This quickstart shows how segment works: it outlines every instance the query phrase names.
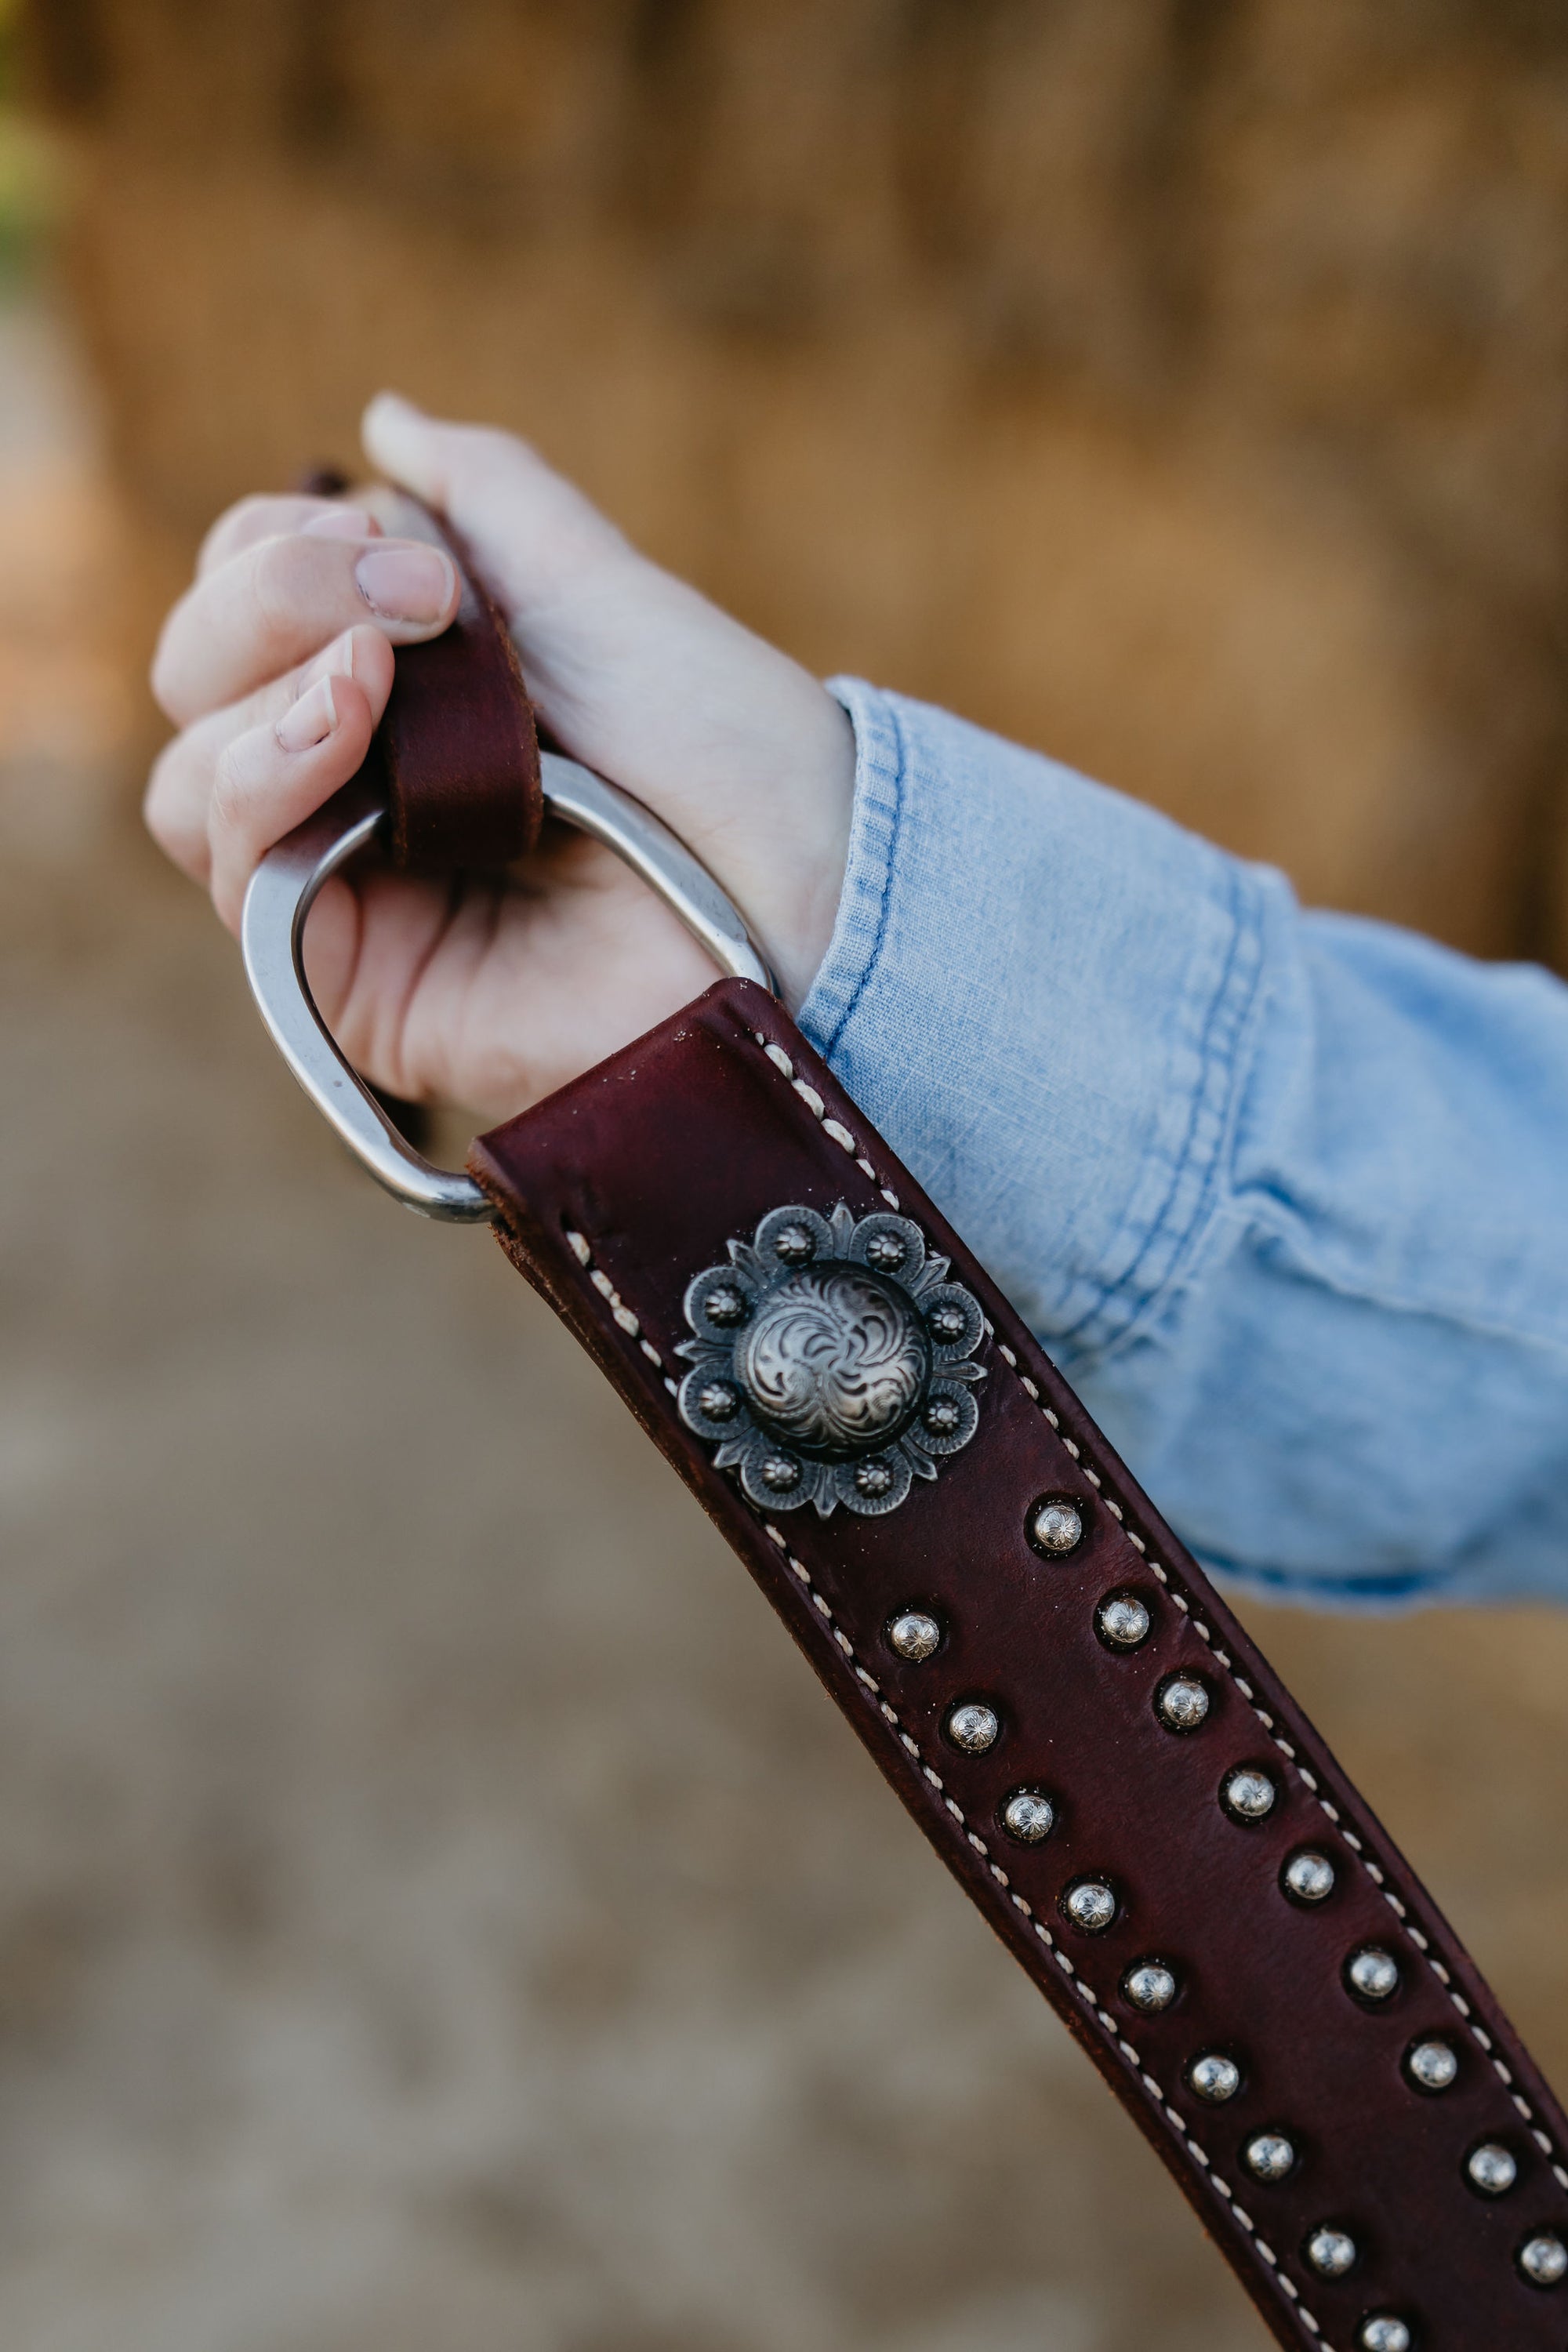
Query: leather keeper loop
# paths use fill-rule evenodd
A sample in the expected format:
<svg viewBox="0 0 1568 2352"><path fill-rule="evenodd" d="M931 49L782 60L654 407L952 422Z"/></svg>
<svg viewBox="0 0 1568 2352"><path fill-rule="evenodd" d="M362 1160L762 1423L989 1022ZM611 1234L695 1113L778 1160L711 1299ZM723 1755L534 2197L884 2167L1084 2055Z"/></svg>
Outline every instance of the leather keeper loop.
<svg viewBox="0 0 1568 2352"><path fill-rule="evenodd" d="M457 564L462 589L456 619L438 638L396 648L395 684L361 776L386 808L385 848L394 866L425 877L503 867L529 855L538 840L543 808L537 729L521 672L502 614L478 579L459 538L419 501L402 492L376 489L364 497L388 535L423 540L442 549ZM331 496L343 488L342 477L323 472L308 478L308 488Z"/></svg>

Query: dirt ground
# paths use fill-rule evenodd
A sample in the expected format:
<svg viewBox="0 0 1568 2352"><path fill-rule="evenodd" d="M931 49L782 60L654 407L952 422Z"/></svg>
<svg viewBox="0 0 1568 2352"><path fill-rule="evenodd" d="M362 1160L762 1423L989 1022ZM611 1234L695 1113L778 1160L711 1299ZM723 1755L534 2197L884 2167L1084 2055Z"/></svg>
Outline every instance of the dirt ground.
<svg viewBox="0 0 1568 2352"><path fill-rule="evenodd" d="M20 2352L1257 2352L1264 2337L1150 2154L925 1851L736 1567L587 1365L483 1239L403 1216L344 1163L260 1036L228 941L139 839L129 815L146 718L125 656L153 590L100 475L57 327L29 309L0 319L0 2334ZM1549 2069L1564 2077L1568 1622L1542 1613L1354 1623L1248 1612L1471 1941Z"/></svg>

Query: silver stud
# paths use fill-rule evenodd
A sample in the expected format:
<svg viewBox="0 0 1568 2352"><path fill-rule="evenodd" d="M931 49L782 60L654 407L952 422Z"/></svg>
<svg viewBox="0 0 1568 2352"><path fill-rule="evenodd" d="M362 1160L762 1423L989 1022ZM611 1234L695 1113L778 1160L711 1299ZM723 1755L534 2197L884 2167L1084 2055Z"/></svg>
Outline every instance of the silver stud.
<svg viewBox="0 0 1568 2352"><path fill-rule="evenodd" d="M1074 1924L1087 1933L1100 1933L1111 1925L1117 1915L1117 1902L1111 1888L1102 1881L1084 1880L1072 1886L1065 1896L1064 1908Z"/></svg>
<svg viewBox="0 0 1568 2352"><path fill-rule="evenodd" d="M1217 2053L1206 2053L1193 2061L1187 2071L1188 2084L1195 2094L1210 2104L1223 2104L1234 2097L1241 2087L1240 2069L1232 2059Z"/></svg>
<svg viewBox="0 0 1568 2352"><path fill-rule="evenodd" d="M875 1498L887 1494L894 1484L894 1473L887 1462L873 1460L859 1465L853 1470L854 1483L858 1492L866 1496Z"/></svg>
<svg viewBox="0 0 1568 2352"><path fill-rule="evenodd" d="M1074 1550L1082 1539L1083 1523L1079 1510L1069 1502L1060 1499L1047 1499L1036 1509L1030 1522L1030 1538L1038 1549L1056 1556L1065 1555Z"/></svg>
<svg viewBox="0 0 1568 2352"><path fill-rule="evenodd" d="M1224 1801L1226 1810L1239 1819L1249 1822L1263 1820L1273 1809L1279 1793L1275 1783L1265 1772L1250 1768L1245 1768L1230 1773L1224 1785Z"/></svg>
<svg viewBox="0 0 1568 2352"><path fill-rule="evenodd" d="M803 1475L801 1464L790 1455L782 1453L766 1454L762 1460L759 1474L763 1484L771 1493L787 1493L798 1485Z"/></svg>
<svg viewBox="0 0 1568 2352"><path fill-rule="evenodd" d="M1413 2340L1410 2329L1403 2320L1393 2315L1374 2315L1363 2322L1357 2340L1362 2352L1410 2352Z"/></svg>
<svg viewBox="0 0 1568 2352"><path fill-rule="evenodd" d="M737 1285L721 1284L710 1290L703 1303L703 1311L708 1320L720 1328L731 1328L742 1323L748 1310L748 1299Z"/></svg>
<svg viewBox="0 0 1568 2352"><path fill-rule="evenodd" d="M1489 2197L1501 2197L1513 2188L1518 2177L1518 2162L1507 2147L1489 2141L1475 2148L1466 2160L1466 2175L1477 2189Z"/></svg>
<svg viewBox="0 0 1568 2352"><path fill-rule="evenodd" d="M1520 2249L1517 2258L1520 2272L1531 2284L1544 2288L1557 2286L1568 2276L1568 2248L1559 2237L1550 2233L1542 2233L1531 2238Z"/></svg>
<svg viewBox="0 0 1568 2352"><path fill-rule="evenodd" d="M1297 1901L1307 1904L1317 1904L1326 1899L1335 1885L1336 1874L1332 1863L1322 1853L1313 1850L1303 1850L1289 1857L1283 1874L1283 1882L1287 1891Z"/></svg>
<svg viewBox="0 0 1568 2352"><path fill-rule="evenodd" d="M1358 2249L1354 2241L1346 2231L1329 2226L1322 2226L1314 2231L1306 2242L1305 2253L1308 2263L1321 2276L1327 2278L1342 2277L1352 2268L1358 2257Z"/></svg>
<svg viewBox="0 0 1568 2352"><path fill-rule="evenodd" d="M1118 1648L1135 1649L1148 1637L1152 1622L1149 1611L1142 1601L1132 1596L1119 1594L1103 1602L1097 1615L1100 1631L1106 1640Z"/></svg>
<svg viewBox="0 0 1568 2352"><path fill-rule="evenodd" d="M1173 1971L1159 1961L1142 1961L1129 1969L1123 1979L1121 1990L1131 2005L1145 2014L1157 2014L1168 2008L1176 1996L1177 1983Z"/></svg>
<svg viewBox="0 0 1568 2352"><path fill-rule="evenodd" d="M964 1703L954 1707L947 1717L947 1731L952 1742L969 1754L983 1754L994 1744L1000 1730L999 1719L994 1709L981 1703Z"/></svg>
<svg viewBox="0 0 1568 2352"><path fill-rule="evenodd" d="M1168 1727L1178 1732L1187 1732L1196 1729L1205 1719L1210 1708L1209 1692L1202 1682L1193 1676L1180 1675L1172 1678L1162 1686L1156 1702L1158 1714Z"/></svg>
<svg viewBox="0 0 1568 2352"><path fill-rule="evenodd" d="M929 1329L940 1343L951 1345L963 1337L968 1326L968 1318L963 1307L954 1301L941 1302L930 1311L926 1318Z"/></svg>
<svg viewBox="0 0 1568 2352"><path fill-rule="evenodd" d="M773 1237L773 1248L779 1259L785 1265L796 1266L811 1262L816 1252L816 1242L811 1230L804 1223L789 1223L778 1231Z"/></svg>
<svg viewBox="0 0 1568 2352"><path fill-rule="evenodd" d="M1348 1964L1346 1971L1347 1980L1354 1992L1366 2000L1381 2002L1391 1998L1400 1984L1400 1969L1392 1955L1380 1948L1367 1947L1355 1953Z"/></svg>
<svg viewBox="0 0 1568 2352"><path fill-rule="evenodd" d="M933 1654L941 1643L941 1627L933 1617L922 1611L910 1610L899 1614L890 1623L888 1636L890 1645L900 1656L910 1663L921 1663Z"/></svg>
<svg viewBox="0 0 1568 2352"><path fill-rule="evenodd" d="M1261 2181L1272 2183L1285 2179L1294 2168L1297 2158L1294 2145L1280 2133L1268 2132L1258 2135L1247 2143L1243 2157L1250 2171Z"/></svg>
<svg viewBox="0 0 1568 2352"><path fill-rule="evenodd" d="M1458 2074L1458 2060L1452 2047L1446 2041L1432 2039L1416 2043L1405 2056L1405 2070L1411 2081L1423 2090L1433 2093L1444 2092L1453 2084Z"/></svg>
<svg viewBox="0 0 1568 2352"><path fill-rule="evenodd" d="M1001 1819L1007 1834L1021 1843L1033 1844L1044 1842L1055 1825L1055 1811L1050 1801L1037 1791L1020 1790L1013 1792L1004 1805Z"/></svg>

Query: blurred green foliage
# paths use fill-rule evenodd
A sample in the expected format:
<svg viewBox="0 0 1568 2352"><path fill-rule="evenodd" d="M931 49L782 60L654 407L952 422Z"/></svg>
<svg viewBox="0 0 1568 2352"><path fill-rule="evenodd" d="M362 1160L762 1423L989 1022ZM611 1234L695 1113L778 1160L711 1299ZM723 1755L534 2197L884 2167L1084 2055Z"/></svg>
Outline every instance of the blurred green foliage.
<svg viewBox="0 0 1568 2352"><path fill-rule="evenodd" d="M9 289L30 275L61 205L64 161L56 140L23 112L17 99L20 0L0 0L0 288Z"/></svg>

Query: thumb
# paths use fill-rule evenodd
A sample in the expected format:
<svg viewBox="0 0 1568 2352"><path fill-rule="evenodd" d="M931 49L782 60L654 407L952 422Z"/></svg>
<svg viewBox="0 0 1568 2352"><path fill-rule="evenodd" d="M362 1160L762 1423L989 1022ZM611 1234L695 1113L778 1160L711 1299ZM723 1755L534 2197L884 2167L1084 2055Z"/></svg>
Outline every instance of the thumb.
<svg viewBox="0 0 1568 2352"><path fill-rule="evenodd" d="M855 773L854 741L843 711L811 676L689 587L637 553L595 508L523 443L500 431L434 420L403 399L384 393L366 410L363 430L367 453L390 477L448 516L506 611L536 707L561 746L660 814L745 906L786 986L799 998L827 944L843 871Z"/></svg>
<svg viewBox="0 0 1568 2352"><path fill-rule="evenodd" d="M454 424L430 417L401 395L384 391L369 403L362 421L362 439L368 457L384 474L448 518L461 534L516 625L581 589L600 566L623 561L632 552L625 538L576 488L552 470L526 442L497 428Z"/></svg>

